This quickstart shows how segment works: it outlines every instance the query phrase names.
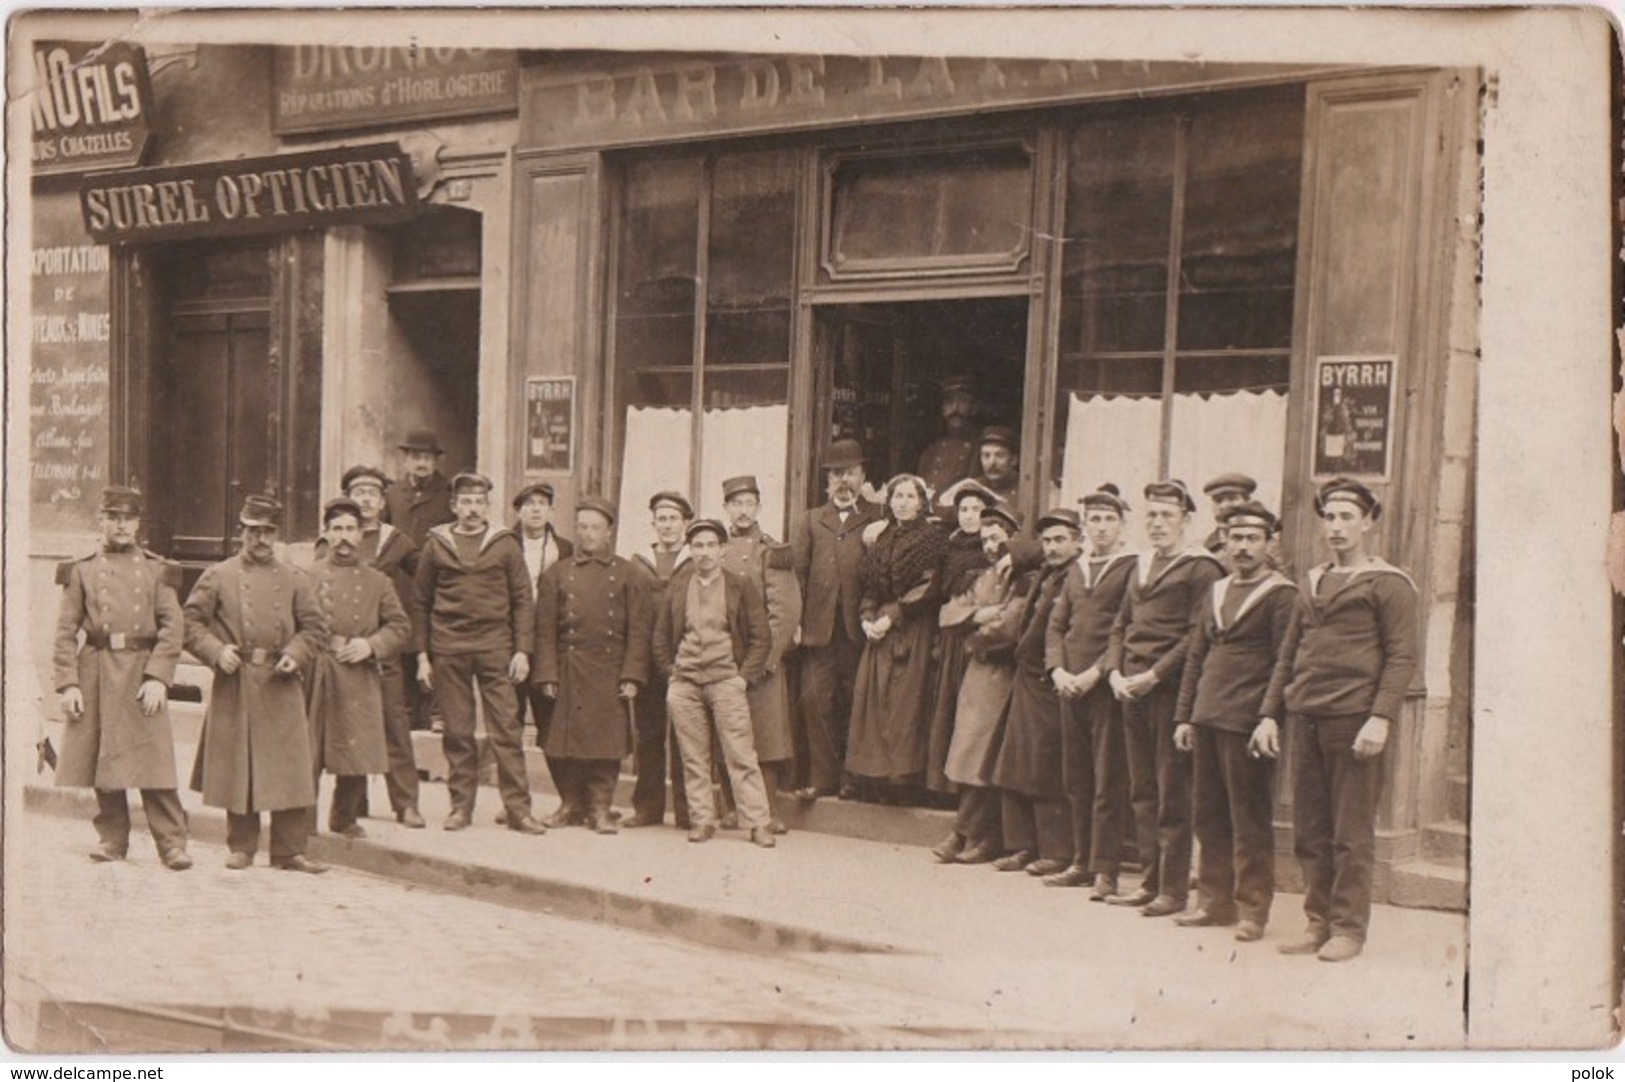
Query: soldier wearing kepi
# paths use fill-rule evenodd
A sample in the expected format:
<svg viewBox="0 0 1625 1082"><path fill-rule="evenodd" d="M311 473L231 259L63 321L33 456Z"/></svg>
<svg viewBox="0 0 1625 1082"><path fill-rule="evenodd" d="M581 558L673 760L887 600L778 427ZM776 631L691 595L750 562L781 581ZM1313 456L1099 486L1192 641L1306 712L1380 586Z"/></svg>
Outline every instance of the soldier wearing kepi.
<svg viewBox="0 0 1625 1082"><path fill-rule="evenodd" d="M933 493L946 494L951 485L972 475L979 467L979 450L973 425L979 409L972 379L964 374L945 378L940 387L940 407L945 429L944 434L927 446L920 456L918 472Z"/></svg>
<svg viewBox="0 0 1625 1082"><path fill-rule="evenodd" d="M648 676L651 642L647 576L613 551L614 506L602 497L589 496L577 503L575 554L551 567L542 578L536 614L537 668L535 680L555 705L546 752L562 802L548 825L583 823L599 834L615 834L619 828L611 810L620 759L633 751L631 705Z"/></svg>
<svg viewBox="0 0 1625 1082"><path fill-rule="evenodd" d="M1301 589L1288 635L1267 691L1254 744L1263 756L1276 757L1279 748L1278 719L1284 710L1296 721L1293 737L1294 846L1305 880L1306 933L1278 949L1287 954L1317 953L1322 961L1344 961L1361 953L1367 935L1375 854L1375 819L1382 777L1383 754L1415 673L1417 590L1406 574L1370 552L1371 534L1382 512L1378 499L1365 485L1337 477L1321 486L1315 502L1332 560L1310 570Z"/></svg>
<svg viewBox="0 0 1625 1082"><path fill-rule="evenodd" d="M1083 497L1083 523L1091 551L1070 568L1051 617L1046 642L1046 666L1064 703L1062 739L1063 777L1072 814L1074 853L1072 866L1043 880L1047 886L1080 886L1093 881L1091 900L1100 901L1116 895L1121 858L1126 765L1120 707L1112 693L1103 668L1112 630L1136 560L1122 544L1123 522L1129 508L1114 485L1107 484Z"/></svg>
<svg viewBox="0 0 1625 1082"><path fill-rule="evenodd" d="M1190 629L1205 605L1212 583L1224 574L1221 565L1205 548L1185 546L1185 533L1196 505L1184 483L1176 479L1145 485L1145 525L1153 550L1140 554L1112 633L1105 665L1113 693L1123 705L1125 745L1139 852L1145 872L1139 891L1107 900L1114 904L1140 906L1142 915L1156 917L1181 912L1187 904L1192 844L1190 813L1191 789L1190 759L1173 746L1174 715Z"/></svg>
<svg viewBox="0 0 1625 1082"><path fill-rule="evenodd" d="M1174 919L1181 926L1228 925L1240 921L1234 938L1246 942L1262 938L1274 892L1272 802L1273 757L1264 758L1254 742L1264 696L1287 635L1297 594L1288 578L1268 566L1269 543L1280 527L1277 518L1259 503L1245 501L1228 509L1222 518L1229 561L1236 571L1213 584L1205 610L1192 631L1176 712L1175 744L1193 755L1193 820L1200 851L1198 866L1200 908Z"/></svg>
<svg viewBox="0 0 1625 1082"><path fill-rule="evenodd" d="M545 826L534 818L522 746L516 687L528 678L534 639L534 602L522 548L511 532L488 522L491 481L480 474L464 472L452 480L451 488L456 524L433 527L423 550L414 586L418 684L427 693L432 693L445 723L443 745L447 761L451 810L443 828L460 831L470 826L478 787L478 753L475 735L474 684L478 683L488 739L496 764L507 829L528 834L545 834Z"/></svg>
<svg viewBox="0 0 1625 1082"><path fill-rule="evenodd" d="M104 490L97 519L103 536L98 552L58 567L57 580L63 589L54 643L54 682L66 720L62 753L56 769L56 785L95 787L98 807L94 822L100 843L88 855L97 863L123 860L127 851L131 826L126 789L140 788L146 817L162 863L176 871L193 866L187 851L187 820L178 797L172 730L167 707L167 691L184 642L183 618L176 592L180 568L141 548L137 542L143 505L140 493L124 486Z"/></svg>
<svg viewBox="0 0 1625 1082"><path fill-rule="evenodd" d="M326 872L327 866L305 857L311 811L316 802L303 680L328 644L327 625L308 575L278 558L275 548L283 507L269 496L249 495L240 514L241 553L205 570L185 602L186 648L216 671L192 778L193 788L202 791L204 803L227 810L228 870L248 869L258 847L261 811L271 811L270 861L275 868L311 873Z"/></svg>
<svg viewBox="0 0 1625 1082"><path fill-rule="evenodd" d="M1019 484L1019 438L1012 428L1000 424L983 428L979 441L980 472L976 478L977 482L991 490L1003 500L1014 501Z"/></svg>
<svg viewBox="0 0 1625 1082"><path fill-rule="evenodd" d="M360 560L361 508L355 501L343 496L327 502L322 513L327 552L315 563L311 577L330 633L330 650L316 659L309 691L309 710L312 726L313 780L318 789L323 770L336 776L328 829L349 838L365 838L366 832L357 821L363 810L368 774L384 773L388 765L385 735L385 699L382 668L411 642L411 624L388 577Z"/></svg>

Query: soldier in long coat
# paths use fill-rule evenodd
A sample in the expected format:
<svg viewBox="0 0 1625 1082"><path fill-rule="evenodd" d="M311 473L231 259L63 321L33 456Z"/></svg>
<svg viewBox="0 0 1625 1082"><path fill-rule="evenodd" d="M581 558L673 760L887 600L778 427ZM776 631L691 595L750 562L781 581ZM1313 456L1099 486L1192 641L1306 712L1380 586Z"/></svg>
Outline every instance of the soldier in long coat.
<svg viewBox="0 0 1625 1082"><path fill-rule="evenodd" d="M562 803L547 825L583 823L603 835L619 832L611 807L620 759L632 751L634 743L629 707L649 675L651 639L647 576L612 551L615 507L600 497L586 497L577 505L575 554L553 565L544 575L537 601L537 665L533 679L555 703L546 753Z"/></svg>
<svg viewBox="0 0 1625 1082"><path fill-rule="evenodd" d="M191 780L206 804L227 810L228 869L249 868L258 846L261 811L271 811L271 860L274 867L316 873L327 867L304 856L309 832L309 810L315 803L309 728L303 681L327 646L327 624L308 576L276 556L274 547L283 508L274 498L250 495L240 513L242 552L205 570L185 603L186 648L216 671Z"/></svg>
<svg viewBox="0 0 1625 1082"><path fill-rule="evenodd" d="M793 648L803 609L800 587L794 573L791 546L775 542L757 523L761 496L755 476L741 476L722 482L730 534L722 555L724 569L753 578L765 599L773 638L764 674L746 691L753 725L755 749L763 777L770 811L774 810L777 792L793 785L794 748L791 729L790 684L784 658ZM774 833L786 833L786 827L774 814L770 826Z"/></svg>
<svg viewBox="0 0 1625 1082"><path fill-rule="evenodd" d="M310 687L309 709L312 726L313 780L319 790L319 776L324 770L336 777L328 829L354 839L367 836L358 822L366 795L367 775L384 773L388 766L382 665L395 659L410 642L411 624L388 577L361 562L359 550L361 508L354 500L341 498L330 501L322 511L328 550L313 567L312 579L329 628L331 650L317 659Z"/></svg>
<svg viewBox="0 0 1625 1082"><path fill-rule="evenodd" d="M126 789L141 789L145 814L162 862L174 871L189 868L186 816L178 799L172 728L167 708L167 692L183 645L183 618L176 592L180 568L137 545L143 499L135 490L116 486L103 492L98 518L103 540L96 553L59 566L56 580L63 588L53 650L54 683L66 718L62 753L56 768L57 786L95 787L99 808L93 822L100 842L89 854L97 862L121 861L126 855L131 827Z"/></svg>

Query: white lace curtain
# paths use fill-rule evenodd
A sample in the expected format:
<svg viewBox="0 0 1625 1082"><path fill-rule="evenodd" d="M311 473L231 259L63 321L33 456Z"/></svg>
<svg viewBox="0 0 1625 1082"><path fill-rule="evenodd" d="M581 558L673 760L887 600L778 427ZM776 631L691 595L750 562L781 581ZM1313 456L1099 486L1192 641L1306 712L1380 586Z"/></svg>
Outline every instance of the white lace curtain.
<svg viewBox="0 0 1625 1082"><path fill-rule="evenodd" d="M1206 395L1176 395L1173 403L1170 475L1188 483L1200 508L1188 537L1199 542L1214 524L1200 487L1218 473L1240 471L1259 481L1256 497L1277 514L1280 510L1285 456L1287 396L1275 390ZM1063 454L1061 500L1066 507L1107 480L1117 484L1136 512L1143 508L1143 486L1156 478L1161 436L1161 401L1152 397L1083 397L1069 395L1067 438ZM1127 537L1132 547L1143 543L1143 534L1132 525Z"/></svg>
<svg viewBox="0 0 1625 1082"><path fill-rule="evenodd" d="M647 504L653 493L669 489L689 494L699 516L723 517L722 481L741 474L754 474L762 491L761 528L779 540L785 540L788 407L780 405L706 409L703 422L700 493L689 493L692 452L690 410L661 407L628 407L625 422L625 447L618 504L620 520L616 549L624 555L647 550L654 537Z"/></svg>

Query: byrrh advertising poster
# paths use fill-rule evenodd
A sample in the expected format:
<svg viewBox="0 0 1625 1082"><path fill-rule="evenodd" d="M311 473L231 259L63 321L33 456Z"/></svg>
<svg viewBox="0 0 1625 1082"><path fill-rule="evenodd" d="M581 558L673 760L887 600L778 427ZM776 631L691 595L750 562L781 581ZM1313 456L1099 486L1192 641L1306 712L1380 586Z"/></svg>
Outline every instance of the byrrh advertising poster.
<svg viewBox="0 0 1625 1082"><path fill-rule="evenodd" d="M1339 475L1386 480L1390 471L1394 386L1397 376L1394 356L1370 356L1366 357L1320 357L1316 364L1314 473L1318 478Z"/></svg>
<svg viewBox="0 0 1625 1082"><path fill-rule="evenodd" d="M525 457L526 471L567 472L573 471L573 412L575 393L575 377L532 378L526 380L527 425Z"/></svg>

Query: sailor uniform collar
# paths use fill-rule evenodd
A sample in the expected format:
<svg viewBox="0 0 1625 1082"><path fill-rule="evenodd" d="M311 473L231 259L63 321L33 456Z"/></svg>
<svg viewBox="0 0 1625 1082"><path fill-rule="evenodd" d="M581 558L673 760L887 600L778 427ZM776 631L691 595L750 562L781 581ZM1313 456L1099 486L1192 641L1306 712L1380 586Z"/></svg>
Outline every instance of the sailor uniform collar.
<svg viewBox="0 0 1625 1082"><path fill-rule="evenodd" d="M1291 581L1277 570L1272 570L1257 581L1251 593L1243 599L1229 625L1225 623L1224 606L1229 592L1234 586L1242 585L1235 574L1228 575L1214 582L1212 589L1214 622L1222 632L1237 623L1272 590L1284 586L1292 586Z"/></svg>
<svg viewBox="0 0 1625 1082"><path fill-rule="evenodd" d="M1356 567L1344 568L1332 561L1312 567L1307 574L1310 598L1318 598L1321 580L1328 575L1345 576L1345 580L1340 587L1329 596L1333 596L1352 585L1363 575L1394 574L1404 580L1413 590L1417 590L1416 584L1406 572L1377 556L1370 556L1366 563Z"/></svg>
<svg viewBox="0 0 1625 1082"><path fill-rule="evenodd" d="M1199 545L1190 545L1166 558L1167 562L1153 577L1152 566L1158 555L1154 549L1140 553L1137 558L1137 576L1139 585L1143 588L1154 585L1159 582L1178 565L1190 559L1206 559L1218 564L1217 557Z"/></svg>

